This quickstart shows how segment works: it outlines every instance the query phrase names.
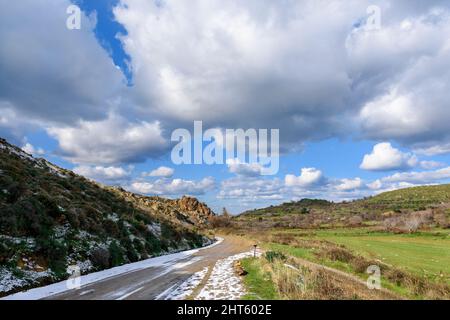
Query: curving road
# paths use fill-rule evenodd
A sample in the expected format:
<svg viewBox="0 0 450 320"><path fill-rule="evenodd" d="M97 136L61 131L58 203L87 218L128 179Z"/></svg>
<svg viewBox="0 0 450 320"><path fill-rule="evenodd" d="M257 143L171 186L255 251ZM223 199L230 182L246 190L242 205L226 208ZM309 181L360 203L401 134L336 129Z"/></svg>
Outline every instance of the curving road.
<svg viewBox="0 0 450 320"><path fill-rule="evenodd" d="M128 299L135 300L145 300L164 299L166 294L188 279L190 276L206 267L212 267L218 260L243 252L248 252L251 248L251 244L239 238L227 236L221 243L209 248L202 249L196 253L187 257L160 265L111 277L100 281L83 286L79 289L67 291L63 293L51 296L44 299L59 300L124 300Z"/></svg>

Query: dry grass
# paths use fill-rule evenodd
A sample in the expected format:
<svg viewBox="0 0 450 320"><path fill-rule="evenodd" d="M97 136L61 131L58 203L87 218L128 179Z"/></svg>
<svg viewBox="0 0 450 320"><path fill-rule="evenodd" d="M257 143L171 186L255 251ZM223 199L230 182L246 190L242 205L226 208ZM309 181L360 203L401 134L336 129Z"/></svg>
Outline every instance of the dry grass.
<svg viewBox="0 0 450 320"><path fill-rule="evenodd" d="M435 283L420 277L376 261L371 261L359 256L354 256L348 250L345 254L346 249L339 248L341 249L331 249L327 253L334 252L336 260L349 263L356 272L360 273L364 273L370 265L379 265L381 268L383 276L392 283L408 289L413 295L427 299L450 299L450 287L442 283Z"/></svg>
<svg viewBox="0 0 450 320"><path fill-rule="evenodd" d="M317 255L324 256L333 261L339 261L349 264L356 273L364 274L370 265L378 265L381 269L383 276L392 283L408 289L413 295L429 299L450 299L450 287L442 283L435 283L414 275L377 261L373 261L353 254L347 249L341 246L324 249Z"/></svg>
<svg viewBox="0 0 450 320"><path fill-rule="evenodd" d="M394 267L383 263L377 260L372 260L353 253L344 246L333 243L328 241L308 239L284 233L276 233L270 236L264 235L264 241L286 245L296 248L313 249L315 259L313 260L322 263L327 261L344 263L355 273L360 275L364 279L368 267L372 265L377 265L381 268L382 278L395 285L406 289L414 297L426 299L450 299L450 287L444 283L437 283ZM333 281L325 283L323 280L326 276L314 271L306 272L302 269L303 275L308 281L309 285L306 293L299 293L296 287L296 282L291 280L296 273L292 270L286 270L286 268L280 268L275 265L271 267L274 268L274 278L280 291L280 296L287 298L298 299L326 299L336 295L337 290L333 290ZM341 298L350 299L354 298L352 295L344 292L339 294ZM359 299L361 295L350 289ZM341 282L340 287L345 287L348 285ZM293 263L292 258L288 259Z"/></svg>
<svg viewBox="0 0 450 320"><path fill-rule="evenodd" d="M450 299L450 287L442 283L435 283L427 281L424 279L419 277L402 271L391 267L385 267L383 271L384 276L390 281L398 285L409 289L414 295L428 299L436 300L445 299Z"/></svg>
<svg viewBox="0 0 450 320"><path fill-rule="evenodd" d="M337 261L345 262L347 263L352 261L355 257L351 252L343 248L339 247L335 247L325 250L325 254L330 260Z"/></svg>
<svg viewBox="0 0 450 320"><path fill-rule="evenodd" d="M326 269L312 267L303 265L300 260L290 257L287 261L277 260L270 262L266 260L261 260L263 271L270 274L280 297L283 299L294 300L342 300L365 299L382 299L386 298L382 292L368 289L365 285L358 281L354 281L347 277L337 274Z"/></svg>

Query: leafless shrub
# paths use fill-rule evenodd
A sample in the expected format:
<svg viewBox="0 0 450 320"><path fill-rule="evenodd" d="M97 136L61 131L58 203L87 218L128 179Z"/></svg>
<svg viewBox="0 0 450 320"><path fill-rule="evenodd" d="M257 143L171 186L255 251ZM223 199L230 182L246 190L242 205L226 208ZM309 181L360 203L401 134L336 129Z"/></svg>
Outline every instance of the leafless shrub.
<svg viewBox="0 0 450 320"><path fill-rule="evenodd" d="M370 265L374 265L375 264L363 258L358 256L356 256L350 262L355 272L360 273L365 273L367 269Z"/></svg>
<svg viewBox="0 0 450 320"><path fill-rule="evenodd" d="M324 222L325 224L325 221L321 219L314 219L312 223L312 226L315 227L320 227Z"/></svg>
<svg viewBox="0 0 450 320"><path fill-rule="evenodd" d="M391 231L399 233L412 233L416 232L421 228L432 223L433 221L433 214L431 210L426 210L422 211L414 212L396 217L392 217L384 220L383 224L385 229L388 231Z"/></svg>
<svg viewBox="0 0 450 320"><path fill-rule="evenodd" d="M395 269L389 268L391 269L387 269L385 273L386 278L390 280L392 282L400 286L401 285L403 284L406 278L406 274L402 271Z"/></svg>
<svg viewBox="0 0 450 320"><path fill-rule="evenodd" d="M434 212L433 219L436 225L443 228L449 228L450 226L450 222L445 211L440 209L436 209Z"/></svg>
<svg viewBox="0 0 450 320"><path fill-rule="evenodd" d="M231 226L232 224L232 220L230 216L226 215L218 215L220 216L215 216L211 217L209 221L212 227L215 228L226 228Z"/></svg>
<svg viewBox="0 0 450 320"><path fill-rule="evenodd" d="M388 218L383 221L383 225L386 230L389 231L394 231L396 227L400 224L401 218L399 217L391 217L393 218Z"/></svg>
<svg viewBox="0 0 450 320"><path fill-rule="evenodd" d="M406 232L413 233L417 231L421 225L421 221L420 217L416 216L412 216L404 220L403 228Z"/></svg>
<svg viewBox="0 0 450 320"><path fill-rule="evenodd" d="M348 224L351 226L360 226L362 224L363 220L361 216L353 216L348 219Z"/></svg>
<svg viewBox="0 0 450 320"><path fill-rule="evenodd" d="M376 212L370 211L372 212L367 212L362 215L362 219L366 221L372 221L379 220L380 217L378 213Z"/></svg>
<svg viewBox="0 0 450 320"><path fill-rule="evenodd" d="M284 245L288 245L295 244L296 242L296 238L292 235L282 233L274 235L276 242Z"/></svg>
<svg viewBox="0 0 450 320"><path fill-rule="evenodd" d="M327 250L326 252L326 256L330 259L336 261L346 262L350 262L354 257L354 255L350 252L347 250L343 248L338 247L336 248L332 248Z"/></svg>

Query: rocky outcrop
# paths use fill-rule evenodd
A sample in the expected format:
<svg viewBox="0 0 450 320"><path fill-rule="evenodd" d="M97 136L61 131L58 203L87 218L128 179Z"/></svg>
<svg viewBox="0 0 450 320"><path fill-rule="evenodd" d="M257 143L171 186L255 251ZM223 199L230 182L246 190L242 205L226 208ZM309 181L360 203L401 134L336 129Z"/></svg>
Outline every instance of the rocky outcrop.
<svg viewBox="0 0 450 320"><path fill-rule="evenodd" d="M204 224L208 222L210 218L215 215L213 211L204 203L200 202L196 198L184 196L180 199L176 201L181 211L186 212L191 215L193 219L197 220L199 223Z"/></svg>
<svg viewBox="0 0 450 320"><path fill-rule="evenodd" d="M111 188L118 193L128 201L133 203L143 210L148 211L151 215L156 216L164 220L168 220L176 224L178 224L188 228L204 228L209 226L210 219L216 214L205 204L193 197L184 196L180 199L169 199L153 196L144 196L128 192L121 188Z"/></svg>

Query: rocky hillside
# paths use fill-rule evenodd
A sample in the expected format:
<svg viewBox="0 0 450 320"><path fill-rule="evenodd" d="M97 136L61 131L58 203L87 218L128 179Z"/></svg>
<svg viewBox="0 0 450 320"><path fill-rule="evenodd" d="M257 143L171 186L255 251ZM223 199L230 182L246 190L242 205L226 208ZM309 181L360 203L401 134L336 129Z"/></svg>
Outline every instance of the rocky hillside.
<svg viewBox="0 0 450 320"><path fill-rule="evenodd" d="M202 246L211 243L211 239L201 234L200 230L208 226L208 221L214 214L207 206L194 198L184 197L178 200L139 196L118 188L106 187L54 165L43 159L36 159L0 138L0 296L28 288L50 283L67 278L67 267L75 265L80 267L83 274L141 260L150 257Z"/></svg>
<svg viewBox="0 0 450 320"><path fill-rule="evenodd" d="M125 200L134 204L143 210L147 211L153 215L170 220L187 228L200 228L208 226L210 218L214 216L214 212L205 204L200 202L195 198L185 196L180 199L166 199L159 197L147 197L128 192L120 188L110 188L111 191L116 193Z"/></svg>

